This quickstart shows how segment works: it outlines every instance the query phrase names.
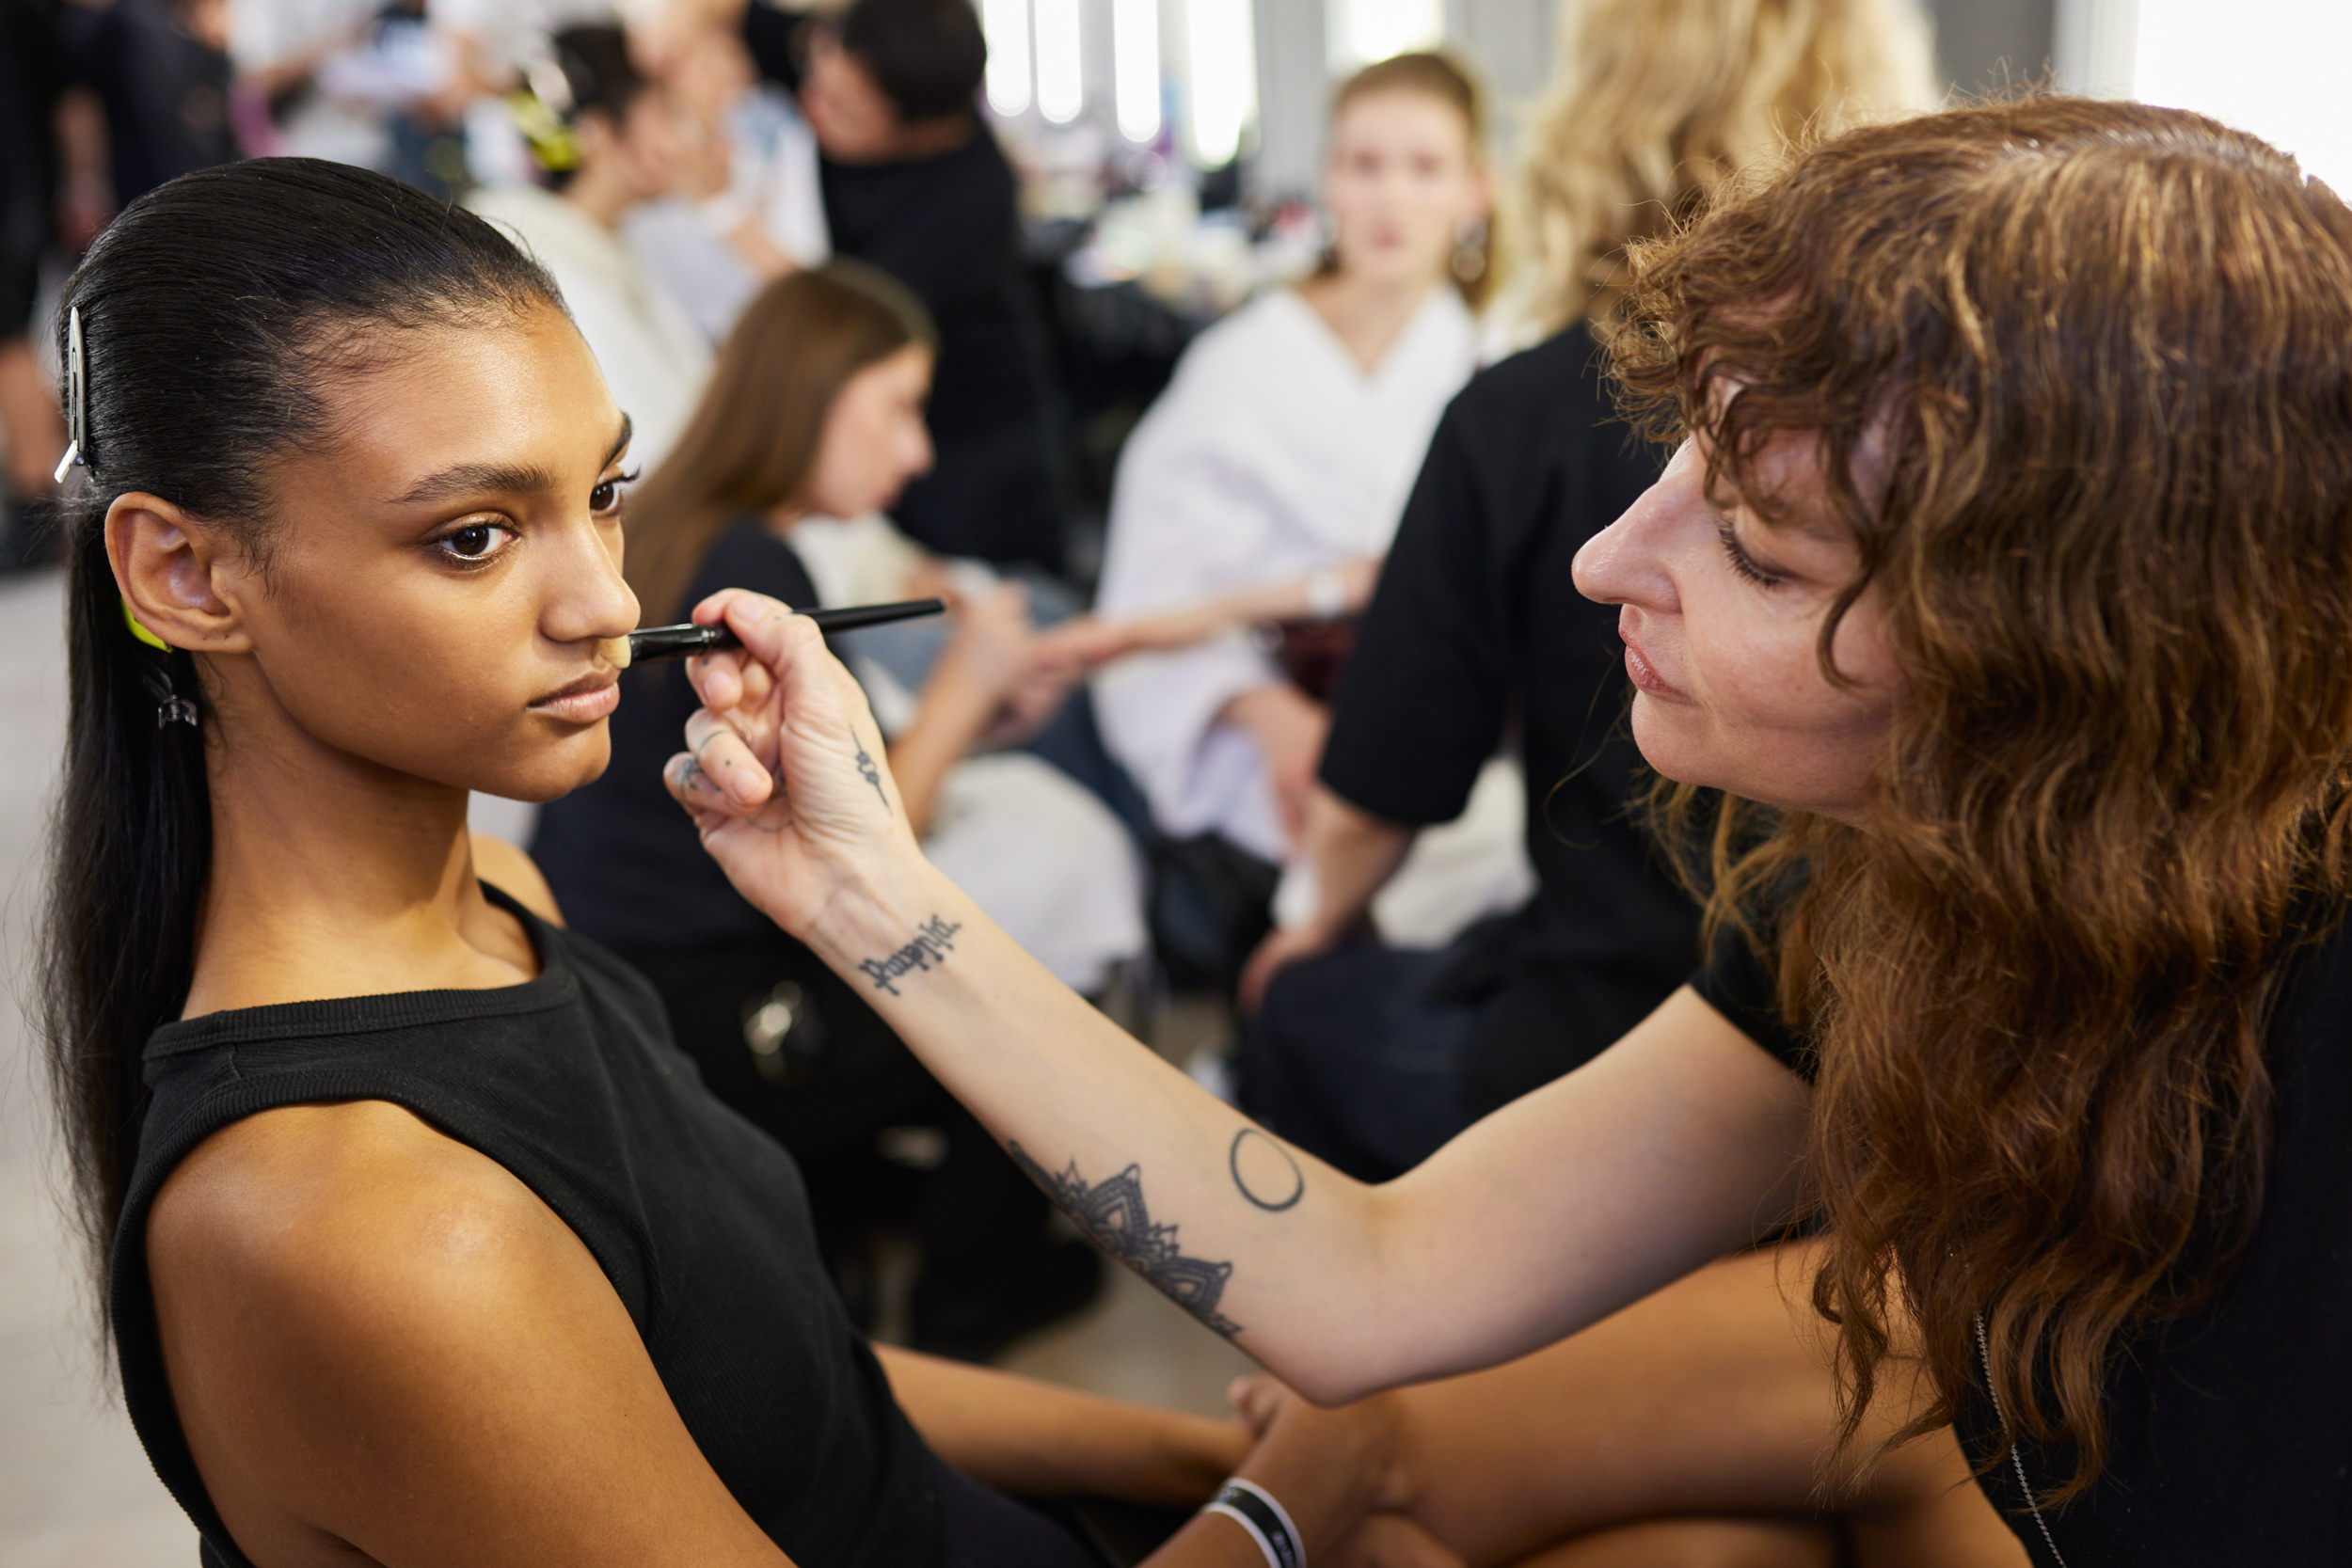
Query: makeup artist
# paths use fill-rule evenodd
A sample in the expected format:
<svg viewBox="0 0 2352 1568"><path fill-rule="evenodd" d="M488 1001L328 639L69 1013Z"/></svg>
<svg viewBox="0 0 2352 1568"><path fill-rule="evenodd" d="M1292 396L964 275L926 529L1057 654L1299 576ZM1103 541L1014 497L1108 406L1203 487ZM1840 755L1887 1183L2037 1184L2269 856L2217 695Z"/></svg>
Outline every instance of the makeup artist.
<svg viewBox="0 0 2352 1568"><path fill-rule="evenodd" d="M1658 429L1685 438L1661 480L1578 556L1578 588L1620 609L1638 745L1716 836L1709 964L1587 1067L1495 1113L1393 1183L1368 1188L1264 1134L1054 983L922 860L893 795L879 800L853 766L873 721L814 632L756 595L723 594L696 610L737 626L751 653L710 658L672 782L739 889L872 994L881 1012L1051 1194L1134 1268L1318 1402L1496 1362L1555 1340L1810 1209L1828 1225L1815 1301L1832 1313L1847 1406L1954 1423L1986 1489L2040 1564L2340 1560L2352 1440L2348 1146L2333 1124L2352 1090L2352 210L2272 148L2194 115L2133 104L2055 99L1975 107L1844 135L1633 258L1616 369Z"/></svg>

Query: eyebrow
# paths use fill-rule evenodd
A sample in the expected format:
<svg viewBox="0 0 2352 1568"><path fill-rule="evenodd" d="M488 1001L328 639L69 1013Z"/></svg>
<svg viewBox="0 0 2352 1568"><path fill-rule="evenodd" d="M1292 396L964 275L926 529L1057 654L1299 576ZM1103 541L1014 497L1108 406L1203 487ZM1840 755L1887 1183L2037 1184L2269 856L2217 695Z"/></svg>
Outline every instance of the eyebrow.
<svg viewBox="0 0 2352 1568"><path fill-rule="evenodd" d="M414 506L487 493L548 492L559 487L559 480L548 469L533 465L479 463L455 465L425 477L405 492L389 499L392 506ZM616 436L598 468L609 467L629 444L633 436L633 420L624 412Z"/></svg>

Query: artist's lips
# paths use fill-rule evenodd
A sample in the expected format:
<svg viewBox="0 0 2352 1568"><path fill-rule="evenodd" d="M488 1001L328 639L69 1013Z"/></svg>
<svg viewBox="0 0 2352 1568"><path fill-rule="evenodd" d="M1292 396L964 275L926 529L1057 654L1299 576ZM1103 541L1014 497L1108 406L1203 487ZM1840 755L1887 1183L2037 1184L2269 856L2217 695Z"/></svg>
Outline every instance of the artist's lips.
<svg viewBox="0 0 2352 1568"><path fill-rule="evenodd" d="M1687 703L1687 695L1668 681L1658 670L1632 637L1620 626L1620 635L1626 644L1625 662L1629 676L1636 687L1645 693L1662 700Z"/></svg>
<svg viewBox="0 0 2352 1568"><path fill-rule="evenodd" d="M588 674L529 705L532 711L583 725L605 719L615 710L618 701L617 672L608 669Z"/></svg>

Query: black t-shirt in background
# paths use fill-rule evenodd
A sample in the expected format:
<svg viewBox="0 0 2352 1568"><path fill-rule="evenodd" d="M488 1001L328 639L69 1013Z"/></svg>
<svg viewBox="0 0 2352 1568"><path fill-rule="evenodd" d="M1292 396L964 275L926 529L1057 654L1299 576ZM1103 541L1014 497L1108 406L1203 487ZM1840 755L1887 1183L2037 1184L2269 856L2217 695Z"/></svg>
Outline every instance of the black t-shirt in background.
<svg viewBox="0 0 2352 1568"><path fill-rule="evenodd" d="M2219 1568L2352 1563L2352 933L2340 931L2303 958L2269 1029L2268 1053L2279 1105L2263 1215L2251 1245L2217 1296L2200 1311L2134 1338L2107 1377L2108 1461L2088 1495L2034 1521L2011 1463L1990 1469L1983 1483L2040 1567ZM1727 934L1690 982L1704 999L1794 1071L1811 1077L1811 1044L1782 1022L1765 967L1743 938ZM1981 1386L1956 1425L1971 1460L1982 1465L1999 1445L2000 1420ZM2037 1499L2048 1497L2070 1467L2027 1443L2018 1455Z"/></svg>
<svg viewBox="0 0 2352 1568"><path fill-rule="evenodd" d="M887 272L918 294L934 319L940 341L926 420L936 450L932 471L912 483L891 511L902 529L935 550L1007 562L1025 561L1058 570L1062 546L1047 441L1041 334L1022 277L1016 181L989 128L977 122L970 139L953 152L872 166L820 160L820 182L834 250Z"/></svg>
<svg viewBox="0 0 2352 1568"><path fill-rule="evenodd" d="M974 114L970 140L946 153L878 164L846 164L819 156L820 187L834 252L876 266L914 291L932 316L941 339L926 420L936 450L933 471L913 482L891 512L901 529L936 551L1005 562L1028 562L1057 572L1062 564L1061 524L1047 410L1048 338L1024 277L1017 180L990 129ZM745 8L741 36L761 77L797 94L803 79L797 43L813 11L755 0Z"/></svg>
<svg viewBox="0 0 2352 1568"><path fill-rule="evenodd" d="M1697 912L1644 838L1631 802L1647 779L1624 721L1629 693L1615 608L1584 599L1571 578L1575 551L1613 520L1655 480L1662 461L1616 419L1600 356L1587 328L1580 325L1479 373L1456 397L1440 420L1337 690L1320 779L1343 799L1391 822L1418 827L1453 820L1516 716L1520 727L1528 801L1527 846L1540 886L1511 943L1503 1016L1490 1028L1568 1042L1565 1058L1529 1057L1520 1080L1508 1064L1483 1068L1477 1042L1470 1065L1471 1110L1489 1109L1605 1048L1679 985L1696 957Z"/></svg>

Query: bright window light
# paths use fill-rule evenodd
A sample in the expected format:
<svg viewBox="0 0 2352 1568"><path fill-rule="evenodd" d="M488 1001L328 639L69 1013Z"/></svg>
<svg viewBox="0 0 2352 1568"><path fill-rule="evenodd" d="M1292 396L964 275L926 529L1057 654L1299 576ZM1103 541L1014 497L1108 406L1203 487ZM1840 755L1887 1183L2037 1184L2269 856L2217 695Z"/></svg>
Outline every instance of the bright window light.
<svg viewBox="0 0 2352 1568"><path fill-rule="evenodd" d="M1025 111L1032 98L1028 0L983 0L981 17L987 45L986 89L990 107L1000 116L1014 117Z"/></svg>
<svg viewBox="0 0 2352 1568"><path fill-rule="evenodd" d="M1331 62L1337 69L1347 70L1403 52L1432 47L1442 40L1444 34L1443 0L1327 0L1327 20Z"/></svg>
<svg viewBox="0 0 2352 1568"><path fill-rule="evenodd" d="M2352 194L2352 112L2346 106L2344 69L2352 58L2352 7L2340 0L2237 0L2224 10L2204 0L2137 0L2132 95L2143 102L2197 110L2262 137L2297 157L2306 171L2343 194Z"/></svg>
<svg viewBox="0 0 2352 1568"><path fill-rule="evenodd" d="M1231 162L1238 152L1244 130L1256 117L1258 97L1252 0L1186 0L1186 51L1189 72L1188 139L1193 155L1203 166L1217 167Z"/></svg>
<svg viewBox="0 0 2352 1568"><path fill-rule="evenodd" d="M1084 74L1080 19L1081 0L1036 0L1037 103L1041 113L1050 122L1066 123L1075 119L1084 107Z"/></svg>
<svg viewBox="0 0 2352 1568"><path fill-rule="evenodd" d="M1120 134L1136 142L1151 142L1161 127L1161 85L1159 56L1159 0L1115 0L1113 26L1115 105Z"/></svg>

